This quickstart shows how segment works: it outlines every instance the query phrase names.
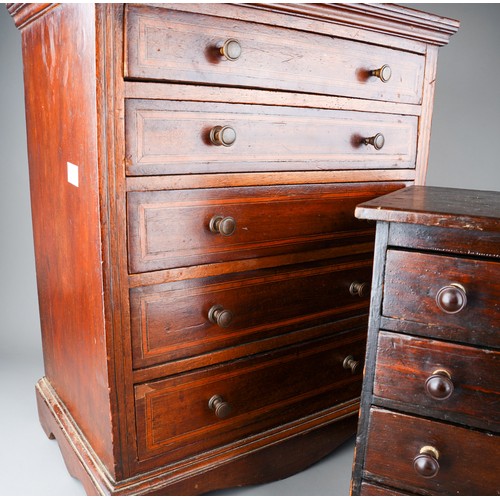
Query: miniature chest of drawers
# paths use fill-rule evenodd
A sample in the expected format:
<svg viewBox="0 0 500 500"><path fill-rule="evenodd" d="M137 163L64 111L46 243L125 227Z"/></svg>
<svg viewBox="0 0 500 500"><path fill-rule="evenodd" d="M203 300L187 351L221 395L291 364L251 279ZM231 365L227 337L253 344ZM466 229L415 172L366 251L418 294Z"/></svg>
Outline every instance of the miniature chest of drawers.
<svg viewBox="0 0 500 500"><path fill-rule="evenodd" d="M33 224L45 367L45 376L36 387L41 421L48 435L57 438L71 473L82 480L89 494L190 494L284 477L313 464L355 433L368 317L367 285L371 275L375 225L354 218L356 204L425 179L438 46L444 45L459 26L455 21L391 5L60 4L8 4L8 8L22 32Z"/></svg>
<svg viewBox="0 0 500 500"><path fill-rule="evenodd" d="M378 220L368 345L351 493L363 495L498 495L500 491L500 228L500 193L446 188L413 186L362 204L356 210L357 217Z"/></svg>

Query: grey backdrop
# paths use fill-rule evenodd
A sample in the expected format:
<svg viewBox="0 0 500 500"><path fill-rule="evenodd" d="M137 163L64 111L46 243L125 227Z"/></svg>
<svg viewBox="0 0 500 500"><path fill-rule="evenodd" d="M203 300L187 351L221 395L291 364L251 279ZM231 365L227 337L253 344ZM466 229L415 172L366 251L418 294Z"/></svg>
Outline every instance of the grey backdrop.
<svg viewBox="0 0 500 500"><path fill-rule="evenodd" d="M33 387L37 378L43 373L31 226L22 75L21 38L4 6L0 5L0 300L0 443L0 495L32 495L83 494L81 486L66 473L56 446L45 438L37 423ZM500 168L497 150L500 140L500 4L406 4L412 7L461 20L461 28L448 45L440 50L429 167L427 181L429 185L495 190L500 191ZM250 488L230 493L246 495L347 494L353 441L330 461L324 462L293 479L257 488Z"/></svg>

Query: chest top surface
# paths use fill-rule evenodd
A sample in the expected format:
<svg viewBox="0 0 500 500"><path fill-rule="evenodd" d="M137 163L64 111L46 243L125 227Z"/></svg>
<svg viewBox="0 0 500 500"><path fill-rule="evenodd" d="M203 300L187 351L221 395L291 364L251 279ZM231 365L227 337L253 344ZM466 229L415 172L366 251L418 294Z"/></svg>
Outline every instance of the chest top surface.
<svg viewBox="0 0 500 500"><path fill-rule="evenodd" d="M411 186L358 205L355 215L359 218L392 222L417 224L442 227L493 232L500 232L500 192L426 186Z"/></svg>

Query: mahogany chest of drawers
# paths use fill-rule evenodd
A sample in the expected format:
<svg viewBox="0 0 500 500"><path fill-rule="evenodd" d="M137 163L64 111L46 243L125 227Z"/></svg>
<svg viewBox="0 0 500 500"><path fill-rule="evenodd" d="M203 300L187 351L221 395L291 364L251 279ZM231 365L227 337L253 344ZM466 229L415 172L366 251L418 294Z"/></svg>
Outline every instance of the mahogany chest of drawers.
<svg viewBox="0 0 500 500"><path fill-rule="evenodd" d="M500 193L446 188L413 186L362 204L356 210L357 217L378 221L368 343L351 493L362 495L499 495L500 486Z"/></svg>
<svg viewBox="0 0 500 500"><path fill-rule="evenodd" d="M82 480L88 494L189 494L283 478L316 462L356 432L368 313L367 286L371 277L374 237L374 224L354 219L354 208L359 203L425 179L438 48L458 29L458 22L392 5L72 4L8 4L8 8L22 32L33 224L46 376L36 386L41 422L48 435L57 438L71 473Z"/></svg>

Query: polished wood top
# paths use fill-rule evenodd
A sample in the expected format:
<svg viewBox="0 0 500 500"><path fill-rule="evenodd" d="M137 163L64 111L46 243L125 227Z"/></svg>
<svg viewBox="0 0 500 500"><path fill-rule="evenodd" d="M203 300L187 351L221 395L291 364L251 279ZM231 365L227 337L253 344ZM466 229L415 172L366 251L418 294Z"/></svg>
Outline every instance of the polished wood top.
<svg viewBox="0 0 500 500"><path fill-rule="evenodd" d="M411 186L358 205L355 212L357 218L444 227L495 232L500 232L500 192L426 186Z"/></svg>

